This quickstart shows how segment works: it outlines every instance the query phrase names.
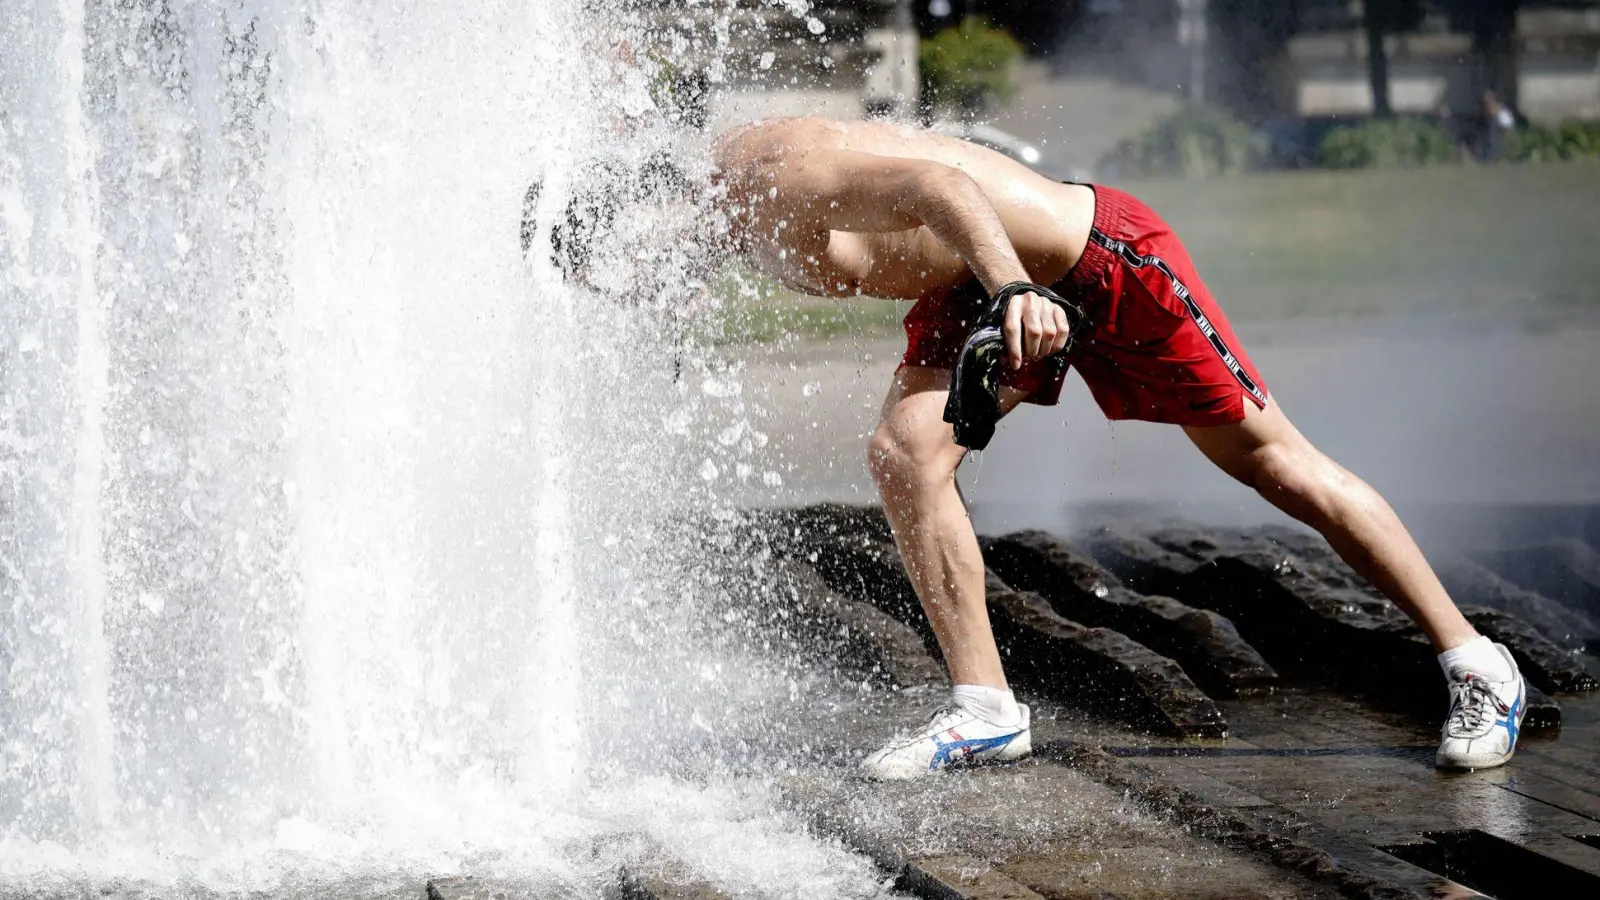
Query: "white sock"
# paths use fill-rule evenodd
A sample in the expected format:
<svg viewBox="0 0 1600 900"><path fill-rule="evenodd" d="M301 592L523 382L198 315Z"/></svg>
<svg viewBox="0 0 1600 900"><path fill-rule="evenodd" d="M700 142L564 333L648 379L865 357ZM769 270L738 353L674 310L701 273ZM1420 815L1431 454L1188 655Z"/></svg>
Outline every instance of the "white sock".
<svg viewBox="0 0 1600 900"><path fill-rule="evenodd" d="M976 685L956 685L953 690L953 701L959 707L989 724L1004 728L1020 724L1021 712L1011 691Z"/></svg>
<svg viewBox="0 0 1600 900"><path fill-rule="evenodd" d="M1438 659L1448 678L1456 671L1469 671L1491 681L1506 681L1512 679L1513 671L1496 647L1487 637L1480 637L1438 655Z"/></svg>

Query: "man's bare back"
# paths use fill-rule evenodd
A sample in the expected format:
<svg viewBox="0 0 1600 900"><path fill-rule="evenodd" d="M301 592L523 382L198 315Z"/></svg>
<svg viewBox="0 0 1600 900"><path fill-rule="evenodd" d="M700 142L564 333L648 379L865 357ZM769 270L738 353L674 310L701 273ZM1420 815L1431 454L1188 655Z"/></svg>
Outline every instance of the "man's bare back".
<svg viewBox="0 0 1600 900"><path fill-rule="evenodd" d="M769 274L803 291L824 296L868 295L896 299L914 299L979 278L991 292L1005 281L1020 280L1046 284L1059 280L1082 255L1094 217L1094 192L1088 187L1054 182L994 151L944 135L890 124L798 118L759 122L731 131L715 142L713 157L738 251ZM1003 240L951 247L950 234L963 223L938 221L972 214L957 201L952 208L918 209L920 182L960 178L970 179L998 216ZM984 258L985 243L1013 246L1015 260ZM1026 272L1004 271L1015 261Z"/></svg>

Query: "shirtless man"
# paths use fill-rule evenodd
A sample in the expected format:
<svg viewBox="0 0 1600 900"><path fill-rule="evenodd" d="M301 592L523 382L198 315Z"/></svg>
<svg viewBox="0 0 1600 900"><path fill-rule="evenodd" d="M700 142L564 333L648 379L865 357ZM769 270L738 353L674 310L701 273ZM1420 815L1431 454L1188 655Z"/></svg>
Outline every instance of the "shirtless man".
<svg viewBox="0 0 1600 900"><path fill-rule="evenodd" d="M1481 637L1459 612L1393 510L1374 490L1313 447L1280 410L1175 236L1162 220L1132 196L1104 187L1056 183L997 153L950 137L886 124L787 119L756 123L725 134L713 146L713 165L735 252L773 278L810 294L833 297L874 296L918 301L904 320L909 346L889 388L867 457L900 551L955 685L951 702L914 733L896 737L862 763L864 775L906 779L959 763L1021 758L1030 751L1029 710L1010 693L986 612L983 559L954 476L964 455L943 415L957 357L991 295L1016 281L1049 285L1085 312L1088 324L1073 336L1064 310L1035 292L1015 293L1005 310L1000 412L1022 403L1056 404L1068 367L1076 367L1107 417L1177 424L1208 459L1278 508L1319 531L1343 559L1415 620L1434 644L1451 687L1451 705L1436 760L1441 768L1501 766L1512 755L1525 704L1523 681L1506 649Z"/></svg>

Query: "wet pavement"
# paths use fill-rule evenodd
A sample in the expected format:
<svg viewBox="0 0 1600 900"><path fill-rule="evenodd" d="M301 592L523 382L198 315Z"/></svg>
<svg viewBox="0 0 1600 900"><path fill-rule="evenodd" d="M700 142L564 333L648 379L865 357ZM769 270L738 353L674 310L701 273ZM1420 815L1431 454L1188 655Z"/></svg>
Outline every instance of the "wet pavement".
<svg viewBox="0 0 1600 900"><path fill-rule="evenodd" d="M943 692L942 680L915 684L937 661L879 514L870 508L818 507L752 513L753 540L783 561L779 582L806 593L820 631L851 631L849 645L894 692L878 691L855 707L799 713L789 733L807 735L806 751L783 782L784 794L815 826L899 874L900 887L924 897L1493 897L1600 896L1600 694L1592 677L1600 660L1576 650L1600 631L1579 578L1556 600L1508 579L1520 609L1564 612L1538 621L1569 629L1551 640L1513 611L1491 610L1524 653L1542 653L1540 719L1526 721L1517 756L1505 769L1443 773L1432 766L1447 697L1430 649L1399 612L1310 538L1278 530L1165 527L1106 543L1104 530L1070 543L1040 532L984 539L991 560L1012 582L990 572L991 613L1021 696L1034 706L1034 760L893 786L859 782L848 768L897 728L914 726ZM1255 659L1248 691L1212 671L1206 695L1183 675L1183 667L1115 629L1119 626L1169 650L1196 633L1215 642L1189 665ZM1587 572L1584 553L1567 552L1575 578ZM1515 576L1517 556L1488 562ZM1197 714L1217 727L1188 727Z"/></svg>

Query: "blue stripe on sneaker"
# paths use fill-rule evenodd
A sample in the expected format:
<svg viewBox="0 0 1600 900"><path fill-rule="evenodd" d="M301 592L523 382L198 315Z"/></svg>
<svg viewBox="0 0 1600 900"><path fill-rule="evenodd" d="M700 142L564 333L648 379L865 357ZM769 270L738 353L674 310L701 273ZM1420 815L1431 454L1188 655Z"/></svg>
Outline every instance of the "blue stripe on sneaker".
<svg viewBox="0 0 1600 900"><path fill-rule="evenodd" d="M1514 749L1520 730L1520 721L1524 698L1519 691L1519 695L1510 707L1506 719L1496 720L1496 724L1504 727L1508 730L1509 741L1507 749L1508 754Z"/></svg>
<svg viewBox="0 0 1600 900"><path fill-rule="evenodd" d="M937 737L932 738L939 748L930 762L929 771L934 771L957 760L951 758L953 753L961 753L956 759L964 758L982 752L1003 748L1015 739L1021 732L993 738L962 740L945 743L939 742Z"/></svg>

